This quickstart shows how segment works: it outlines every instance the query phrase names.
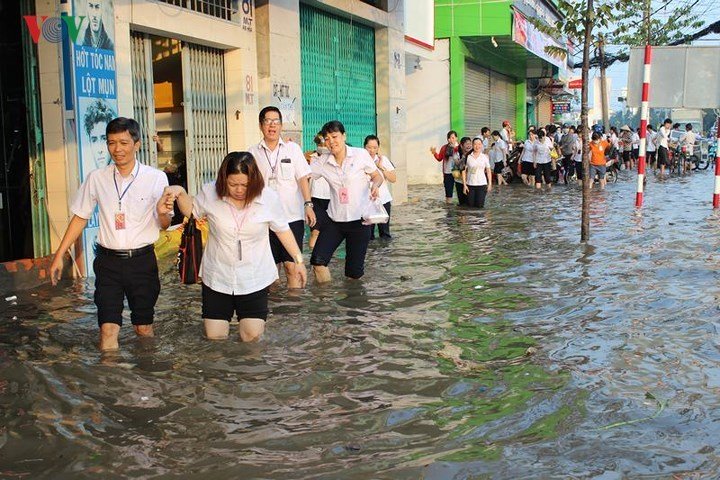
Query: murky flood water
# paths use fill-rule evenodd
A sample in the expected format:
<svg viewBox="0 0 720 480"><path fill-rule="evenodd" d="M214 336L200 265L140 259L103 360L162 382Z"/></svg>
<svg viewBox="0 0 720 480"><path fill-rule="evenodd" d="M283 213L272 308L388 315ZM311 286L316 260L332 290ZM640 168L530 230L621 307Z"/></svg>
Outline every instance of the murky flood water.
<svg viewBox="0 0 720 480"><path fill-rule="evenodd" d="M208 342L201 335L199 287L180 287L168 261L156 321L157 338L139 342L125 323L118 358L102 358L95 348L97 329L90 283L18 293L17 305L4 304L0 324L0 478L258 478L439 479L462 478L718 478L720 474L720 383L718 215L710 210L713 176L707 172L648 186L643 214L634 213L634 176L593 195L591 245L579 245L579 189L561 187L544 194L515 185L490 195L486 212L464 211L442 204L442 186L411 188L411 202L393 209L393 241L372 245L365 279L357 284L338 280L291 296L280 290L271 295L272 314L263 343Z"/></svg>

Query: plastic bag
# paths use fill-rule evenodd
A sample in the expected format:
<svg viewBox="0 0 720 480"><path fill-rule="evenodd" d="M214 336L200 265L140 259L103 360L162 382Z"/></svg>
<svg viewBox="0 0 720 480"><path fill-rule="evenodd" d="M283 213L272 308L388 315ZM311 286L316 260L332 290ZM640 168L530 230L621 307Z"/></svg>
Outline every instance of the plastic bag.
<svg viewBox="0 0 720 480"><path fill-rule="evenodd" d="M178 255L178 266L181 284L193 284L200 282L199 270L203 252L202 238L202 234L197 225L194 217L190 216L182 234Z"/></svg>
<svg viewBox="0 0 720 480"><path fill-rule="evenodd" d="M362 225L371 225L385 223L389 222L389 215L380 200L374 200L369 203L365 209L362 215Z"/></svg>

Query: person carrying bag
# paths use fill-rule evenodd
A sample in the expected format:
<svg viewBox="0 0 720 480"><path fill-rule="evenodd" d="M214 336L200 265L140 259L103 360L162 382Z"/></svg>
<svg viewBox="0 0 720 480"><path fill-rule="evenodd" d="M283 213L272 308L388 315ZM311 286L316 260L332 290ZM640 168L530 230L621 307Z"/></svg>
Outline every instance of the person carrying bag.
<svg viewBox="0 0 720 480"><path fill-rule="evenodd" d="M178 266L181 284L194 284L200 282L200 276L199 274L203 251L202 236L202 232L197 226L195 218L191 214L184 228L178 253Z"/></svg>

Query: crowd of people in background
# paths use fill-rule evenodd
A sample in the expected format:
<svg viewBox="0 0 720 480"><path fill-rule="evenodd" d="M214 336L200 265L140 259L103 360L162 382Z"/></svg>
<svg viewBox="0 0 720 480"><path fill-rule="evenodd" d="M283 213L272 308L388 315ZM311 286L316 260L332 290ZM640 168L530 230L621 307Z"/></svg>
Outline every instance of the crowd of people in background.
<svg viewBox="0 0 720 480"><path fill-rule="evenodd" d="M458 132L454 130L449 131L446 136L447 142L439 148L432 146L429 153L441 164L446 203L451 203L455 192L459 205L474 208L483 208L487 192L492 191L492 185L506 185L510 179L519 177L524 184L538 190L552 188L553 184L583 183L584 171L582 166L583 150L583 138L579 127L567 124L559 125L552 124L541 127L529 126L526 141L518 141L509 121L504 121L500 130L491 131L489 127L483 127L478 135L459 137ZM608 171L612 168L612 173L636 168L640 150L639 127L634 129L625 124L619 128L612 126L607 133L598 125L591 129L589 142L590 162L589 174L591 188L597 182L602 190L606 187ZM645 160L661 180L667 176L666 169L671 163L672 149L682 147L692 158L696 137L691 124L686 125L676 141L671 141L671 130L680 130L680 125L667 118L658 129L648 124Z"/></svg>

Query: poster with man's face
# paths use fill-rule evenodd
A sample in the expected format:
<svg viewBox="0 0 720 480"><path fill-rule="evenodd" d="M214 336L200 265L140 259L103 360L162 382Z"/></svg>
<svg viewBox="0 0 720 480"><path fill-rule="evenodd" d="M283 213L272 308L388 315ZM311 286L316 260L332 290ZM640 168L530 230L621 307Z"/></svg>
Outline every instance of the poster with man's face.
<svg viewBox="0 0 720 480"><path fill-rule="evenodd" d="M117 116L114 105L115 101L110 102L105 99L81 97L78 101L78 110L82 113L79 119L81 134L79 138L81 151L82 164L81 181L85 181L89 173L93 170L106 167L112 162L107 148L106 137L106 128L108 123Z"/></svg>
<svg viewBox="0 0 720 480"><path fill-rule="evenodd" d="M75 0L75 16L85 16L77 41L79 45L105 50L114 50L114 20L112 0Z"/></svg>

